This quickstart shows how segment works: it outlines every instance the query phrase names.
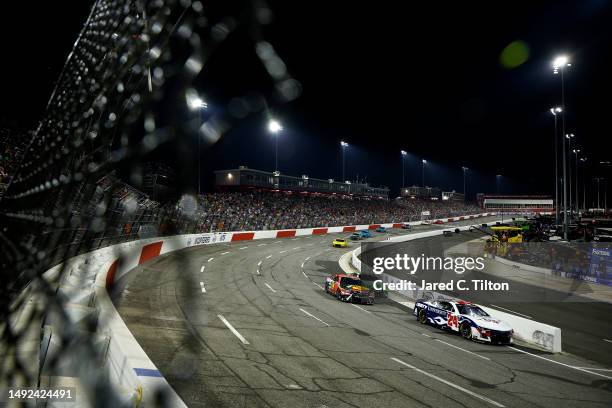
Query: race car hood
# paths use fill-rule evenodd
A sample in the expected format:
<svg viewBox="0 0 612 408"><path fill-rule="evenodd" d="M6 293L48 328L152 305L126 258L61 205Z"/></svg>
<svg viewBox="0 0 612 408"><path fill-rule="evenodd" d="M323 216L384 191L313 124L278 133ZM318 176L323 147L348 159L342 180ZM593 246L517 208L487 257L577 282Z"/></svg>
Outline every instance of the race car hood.
<svg viewBox="0 0 612 408"><path fill-rule="evenodd" d="M469 316L469 318L482 328L487 329L499 331L509 331L513 329L506 323L502 321L489 316L487 317L481 317Z"/></svg>
<svg viewBox="0 0 612 408"><path fill-rule="evenodd" d="M350 285L352 286L347 286L347 289L352 291L355 292L367 292L370 290L366 287L364 286L354 285Z"/></svg>

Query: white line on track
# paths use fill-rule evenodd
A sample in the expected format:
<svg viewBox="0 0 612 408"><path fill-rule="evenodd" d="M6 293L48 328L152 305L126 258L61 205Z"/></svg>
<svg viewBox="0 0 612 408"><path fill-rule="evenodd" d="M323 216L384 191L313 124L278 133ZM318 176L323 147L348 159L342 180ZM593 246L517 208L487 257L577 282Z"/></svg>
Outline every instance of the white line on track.
<svg viewBox="0 0 612 408"><path fill-rule="evenodd" d="M578 368L589 370L599 371L612 372L612 369L599 368L587 367L575 367Z"/></svg>
<svg viewBox="0 0 612 408"><path fill-rule="evenodd" d="M309 256L307 257L306 257L304 261L308 261L311 257Z"/></svg>
<svg viewBox="0 0 612 408"><path fill-rule="evenodd" d="M436 339L434 340L444 344L445 344L456 349L460 350L478 357L489 361L491 360L488 357L482 356L478 354L462 348L446 342L439 339Z"/></svg>
<svg viewBox="0 0 612 408"><path fill-rule="evenodd" d="M268 245L264 243L256 245L259 247Z"/></svg>
<svg viewBox="0 0 612 408"><path fill-rule="evenodd" d="M367 313L371 313L369 314L373 313L353 303L351 303L351 305Z"/></svg>
<svg viewBox="0 0 612 408"><path fill-rule="evenodd" d="M304 271L302 271L302 273L307 279L308 277Z"/></svg>
<svg viewBox="0 0 612 408"><path fill-rule="evenodd" d="M296 248L292 248L292 250L297 250L301 248L299 247L294 247Z"/></svg>
<svg viewBox="0 0 612 408"><path fill-rule="evenodd" d="M522 353L526 354L557 364L573 369L584 372L594 375L602 377L608 379L612 379L612 377L597 373L592 372L585 369L567 364L550 359L534 354L519 349L511 346L506 346L509 348Z"/></svg>
<svg viewBox="0 0 612 408"><path fill-rule="evenodd" d="M201 289L202 293L206 293L205 286L204 288L204 283L202 282L200 282Z"/></svg>
<svg viewBox="0 0 612 408"><path fill-rule="evenodd" d="M606 339L601 339L604 341L610 343L612 343L612 340Z"/></svg>
<svg viewBox="0 0 612 408"><path fill-rule="evenodd" d="M224 255L229 253L229 251L225 251L227 252L222 252L221 255Z"/></svg>
<svg viewBox="0 0 612 408"><path fill-rule="evenodd" d="M219 314L218 317L225 325L242 343L246 345L250 344L222 315Z"/></svg>
<svg viewBox="0 0 612 408"><path fill-rule="evenodd" d="M301 308L298 310L300 310L304 313L313 318L329 327L330 326L329 324L325 322L308 312Z"/></svg>
<svg viewBox="0 0 612 408"><path fill-rule="evenodd" d="M301 264L301 268L304 268L304 262Z"/></svg>
<svg viewBox="0 0 612 408"><path fill-rule="evenodd" d="M490 306L504 310L512 313L515 314L525 317L529 319L533 319L532 317L515 311L497 305L491 304L490 305Z"/></svg>
<svg viewBox="0 0 612 408"><path fill-rule="evenodd" d="M269 255L265 258L268 259L269 259L273 256L271 255Z"/></svg>
<svg viewBox="0 0 612 408"><path fill-rule="evenodd" d="M212 257L208 259L207 262L212 262L210 261L214 260L214 257Z"/></svg>
<svg viewBox="0 0 612 408"><path fill-rule="evenodd" d="M313 281L311 281L312 283L320 289L324 290L319 284Z"/></svg>
<svg viewBox="0 0 612 408"><path fill-rule="evenodd" d="M292 238L294 239L290 239L293 241L300 239L298 238Z"/></svg>
<svg viewBox="0 0 612 408"><path fill-rule="evenodd" d="M200 272L204 272L205 267L203 264L200 270Z"/></svg>
<svg viewBox="0 0 612 408"><path fill-rule="evenodd" d="M239 248L241 250L243 250L248 248L248 246L243 247Z"/></svg>
<svg viewBox="0 0 612 408"><path fill-rule="evenodd" d="M282 242L280 241L276 241L271 244L277 244Z"/></svg>
<svg viewBox="0 0 612 408"><path fill-rule="evenodd" d="M279 252L280 254L288 252L286 251L288 250L284 250Z"/></svg>
<svg viewBox="0 0 612 408"><path fill-rule="evenodd" d="M257 264L257 266L261 266L261 265L263 261L259 261Z"/></svg>
<svg viewBox="0 0 612 408"><path fill-rule="evenodd" d="M425 333L421 333L422 335L426 337L431 338L432 336Z"/></svg>
<svg viewBox="0 0 612 408"><path fill-rule="evenodd" d="M416 367L409 364L399 359L395 358L390 359L409 368L419 373L443 383L451 387L463 392L476 398L489 403L493 405L501 408L505 408L505 406L497 402L486 397L469 390L437 376L429 373Z"/></svg>
<svg viewBox="0 0 612 408"><path fill-rule="evenodd" d="M274 293L276 293L276 290L275 290L267 283L264 284Z"/></svg>

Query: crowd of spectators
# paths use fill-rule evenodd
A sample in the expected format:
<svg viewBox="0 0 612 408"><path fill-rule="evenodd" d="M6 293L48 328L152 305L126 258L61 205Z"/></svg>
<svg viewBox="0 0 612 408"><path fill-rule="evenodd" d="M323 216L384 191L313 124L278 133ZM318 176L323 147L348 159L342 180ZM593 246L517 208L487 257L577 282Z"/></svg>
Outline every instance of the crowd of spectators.
<svg viewBox="0 0 612 408"><path fill-rule="evenodd" d="M550 269L554 275L612 285L612 271L608 262L601 260L593 260L591 255L594 247L591 243L575 243L571 244L550 242L527 242L511 244L495 248L497 255L519 263ZM602 244L604 251L610 251L606 244Z"/></svg>
<svg viewBox="0 0 612 408"><path fill-rule="evenodd" d="M481 209L474 205L451 201L400 200L368 199L370 198L259 191L231 192L206 194L200 197L194 218L195 224L194 232L254 230L268 230L351 225L415 221L425 218L432 219L479 213ZM429 211L430 215L423 217L422 211Z"/></svg>

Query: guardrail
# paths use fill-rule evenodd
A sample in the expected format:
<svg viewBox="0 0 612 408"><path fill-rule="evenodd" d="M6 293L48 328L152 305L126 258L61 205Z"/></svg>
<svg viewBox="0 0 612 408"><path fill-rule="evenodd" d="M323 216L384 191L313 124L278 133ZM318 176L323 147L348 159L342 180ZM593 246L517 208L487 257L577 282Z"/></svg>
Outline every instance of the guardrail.
<svg viewBox="0 0 612 408"><path fill-rule="evenodd" d="M493 317L505 321L513 327L517 339L526 343L538 346L555 353L562 351L561 336L561 329L559 328L521 317L489 308L483 306L483 309ZM429 291L425 291L419 288L415 290L396 290L395 293L409 300L414 301L427 295L434 297L449 298L449 296ZM404 242L443 234L444 230L436 230L389 238L387 241L400 242ZM362 263L358 256L362 253L360 247L351 252L351 262L353 267L359 271L362 272ZM382 273L379 278L385 282L399 282L401 279ZM461 231L469 230L470 227L482 225L480 224L458 227ZM344 267L341 262L340 267L347 272L352 272ZM486 223L491 225L497 221Z"/></svg>

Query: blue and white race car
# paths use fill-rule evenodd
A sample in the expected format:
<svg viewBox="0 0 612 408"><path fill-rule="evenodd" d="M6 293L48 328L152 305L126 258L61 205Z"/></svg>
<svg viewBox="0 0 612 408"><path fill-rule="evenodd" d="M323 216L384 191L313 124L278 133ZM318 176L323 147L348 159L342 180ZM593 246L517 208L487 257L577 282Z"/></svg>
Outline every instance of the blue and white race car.
<svg viewBox="0 0 612 408"><path fill-rule="evenodd" d="M421 299L416 301L413 313L417 318L420 323L425 324L429 323L443 329L447 329L460 334L467 339L495 344L512 344L513 340L513 329L506 323L492 317L477 305L463 301L441 300L425 300Z"/></svg>

